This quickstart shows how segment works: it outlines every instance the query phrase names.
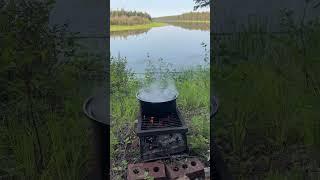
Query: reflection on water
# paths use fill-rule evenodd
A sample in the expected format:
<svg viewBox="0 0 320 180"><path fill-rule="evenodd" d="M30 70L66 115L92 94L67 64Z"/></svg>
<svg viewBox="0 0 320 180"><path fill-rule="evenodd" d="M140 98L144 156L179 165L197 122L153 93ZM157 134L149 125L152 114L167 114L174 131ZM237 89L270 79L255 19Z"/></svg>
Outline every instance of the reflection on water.
<svg viewBox="0 0 320 180"><path fill-rule="evenodd" d="M129 35L125 38L110 38L110 48L111 56L115 56L119 55L127 58L128 63L128 67L137 73L144 73L147 64L147 60L155 61L161 58L164 62L172 64L172 67L178 70L181 69L206 64L204 60L206 52L202 45L203 42L208 45L207 49L210 49L210 32L202 30L192 30L172 25L167 25L169 26L158 27L150 29L147 33L143 33L138 35L133 32L126 32L136 35Z"/></svg>
<svg viewBox="0 0 320 180"><path fill-rule="evenodd" d="M165 22L168 23L170 25L183 28L184 29L190 30L194 30L209 31L210 29L210 23L192 22ZM148 32L152 29L151 28L149 29L139 29L135 30L119 31L111 31L110 34L112 39L122 39L126 40L129 36L137 36Z"/></svg>
<svg viewBox="0 0 320 180"><path fill-rule="evenodd" d="M196 30L209 31L210 29L210 23L196 22L167 22L168 24L179 27L190 30Z"/></svg>
<svg viewBox="0 0 320 180"><path fill-rule="evenodd" d="M114 39L122 39L126 40L129 36L137 36L148 32L151 29L140 29L138 30L132 30L118 31L114 31L110 32L111 38Z"/></svg>
<svg viewBox="0 0 320 180"><path fill-rule="evenodd" d="M165 22L167 23L174 26L183 28L189 30L194 30L209 31L210 29L210 23L196 22ZM118 31L114 31L110 32L111 38L114 39L122 39L126 40L129 36L136 36L141 35L145 33L148 33L151 29L151 28L149 29L144 29L132 30Z"/></svg>

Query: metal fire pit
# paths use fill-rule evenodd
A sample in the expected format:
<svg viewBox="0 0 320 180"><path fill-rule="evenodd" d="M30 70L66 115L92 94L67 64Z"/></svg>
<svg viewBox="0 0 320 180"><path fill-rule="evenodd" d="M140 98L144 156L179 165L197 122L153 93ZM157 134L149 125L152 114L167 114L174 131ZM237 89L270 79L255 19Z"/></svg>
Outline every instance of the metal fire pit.
<svg viewBox="0 0 320 180"><path fill-rule="evenodd" d="M138 117L138 122L136 132L140 140L140 150L141 158L146 161L152 159L157 159L166 158L172 155L180 154L184 154L188 152L187 139L186 134L188 130L184 120L176 106L176 102L177 94L172 98L162 102L148 102L143 99L139 98L139 93L137 93L137 98L140 103L140 109Z"/></svg>
<svg viewBox="0 0 320 180"><path fill-rule="evenodd" d="M149 116L144 115L142 110L141 109L138 118L137 134L139 137L149 135L156 135L172 133L180 132L181 133L185 133L189 130L188 129L182 116L178 108L177 110L176 108L175 112L163 116L159 115Z"/></svg>
<svg viewBox="0 0 320 180"><path fill-rule="evenodd" d="M140 150L141 158L146 161L153 159L167 158L172 155L179 154L183 154L188 152L187 138L186 134L188 130L187 126L185 124L179 111L177 111L176 114L172 114L167 117L146 117L140 115L138 119L137 134L140 140Z"/></svg>

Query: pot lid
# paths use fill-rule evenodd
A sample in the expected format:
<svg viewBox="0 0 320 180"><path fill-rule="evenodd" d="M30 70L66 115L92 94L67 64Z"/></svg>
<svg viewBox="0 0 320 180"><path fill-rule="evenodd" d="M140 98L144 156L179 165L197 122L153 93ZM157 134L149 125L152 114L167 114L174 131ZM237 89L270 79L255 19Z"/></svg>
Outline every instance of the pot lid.
<svg viewBox="0 0 320 180"><path fill-rule="evenodd" d="M170 89L158 88L160 89L151 89L153 90L147 89L142 89L137 92L136 96L138 100L146 102L155 103L161 103L171 101L177 99L177 98L179 94L177 91Z"/></svg>
<svg viewBox="0 0 320 180"><path fill-rule="evenodd" d="M110 121L108 117L108 113L107 100L105 96L101 95L95 95L97 96L92 96L88 98L85 102L83 106L83 110L87 117L98 122L108 125L110 125Z"/></svg>

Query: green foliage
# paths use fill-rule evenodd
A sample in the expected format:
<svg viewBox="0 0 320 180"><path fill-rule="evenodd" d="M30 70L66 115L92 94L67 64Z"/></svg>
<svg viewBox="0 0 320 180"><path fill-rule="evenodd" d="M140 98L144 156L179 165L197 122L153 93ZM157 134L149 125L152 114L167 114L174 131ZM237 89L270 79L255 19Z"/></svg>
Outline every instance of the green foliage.
<svg viewBox="0 0 320 180"><path fill-rule="evenodd" d="M113 11L110 12L110 25L129 25L146 24L151 23L151 16L147 13L143 12L131 11L126 11L122 9L121 10L117 10Z"/></svg>
<svg viewBox="0 0 320 180"><path fill-rule="evenodd" d="M187 110L191 110L195 108L200 108L200 109L204 108L209 111L209 100L210 92L209 94L210 84L210 70L207 68L204 69L200 67L190 71L186 71L180 74L176 75L175 80L176 78L176 85L180 94L178 103L185 109Z"/></svg>
<svg viewBox="0 0 320 180"><path fill-rule="evenodd" d="M110 12L111 17L124 16L129 16L127 17L136 16L143 17L148 19L151 20L151 16L148 13L144 12L130 11L126 11L123 9L119 10L114 10Z"/></svg>
<svg viewBox="0 0 320 180"><path fill-rule="evenodd" d="M194 116L191 118L191 122L188 124L190 125L189 127L191 131L190 136L188 136L188 140L191 146L190 146L192 151L206 159L207 159L209 150L210 150L210 126L209 117L207 117L203 115L196 115L198 116Z"/></svg>
<svg viewBox="0 0 320 180"><path fill-rule="evenodd" d="M168 22L191 21L201 21L205 22L206 21L210 21L210 12L187 12L189 13L184 13L180 15L171 16L167 16L155 18L153 18L153 20L163 22Z"/></svg>
<svg viewBox="0 0 320 180"><path fill-rule="evenodd" d="M127 69L126 64L127 63L126 59L120 57L116 58L112 57L111 60L111 103L112 115L114 122L113 122L116 126L121 124L120 120L129 120L133 121L134 120L137 108L137 103L135 98L135 94L139 86L139 83L131 71L132 70Z"/></svg>
<svg viewBox="0 0 320 180"><path fill-rule="evenodd" d="M111 64L111 122L110 135L111 133L110 142L110 154L112 166L111 175L112 179L123 179L124 172L127 166L128 160L130 163L135 159L132 157L133 151L138 153L138 149L130 149L130 145L132 142L132 136L136 137L135 136L132 131L133 127L133 123L136 118L137 113L138 109L138 103L135 97L135 94L138 90L137 86L138 84L136 80L131 71L126 68L126 59L120 57L116 58L112 57ZM126 163L122 162L126 159Z"/></svg>
<svg viewBox="0 0 320 180"><path fill-rule="evenodd" d="M0 6L0 25L1 29L0 44L0 88L1 96L0 107L5 110L0 113L1 124L0 129L0 153L0 176L12 176L18 179L85 179L88 159L88 139L87 119L83 116L81 104L89 91L83 87L92 87L95 82L85 82L89 71L94 70L98 73L102 72L101 60L95 60L96 56L79 54L76 49L82 50L74 41L73 34L68 32L66 25L49 26L48 21L50 11L55 2L51 1L13 1L9 0Z"/></svg>
<svg viewBox="0 0 320 180"><path fill-rule="evenodd" d="M300 25L294 24L287 16L283 23L283 27L288 33L280 34L263 33L256 28L247 29L241 33L235 33L221 40L219 47L214 52L218 57L215 61L211 71L216 92L221 104L216 119L214 133L223 149L225 157L229 160L231 168L234 172L241 172L235 176L248 178L251 172L256 177L273 170L269 167L276 166L281 173L278 177L291 179L283 174L293 169L293 157L284 156L289 152L296 152L296 156L306 161L314 158L311 152L318 151L320 147L319 120L319 90L320 75L316 69L320 68L319 59L320 55L318 50L319 44L320 24L315 21L308 25L304 24ZM269 164L264 167L263 173L254 172L255 166L261 166L262 162L252 160L280 155L286 157L281 160L270 161L273 158L267 158ZM291 165L278 165L276 164L290 161ZM307 149L301 152L297 149L299 145ZM298 168L302 169L307 168L299 164ZM242 161L246 163L241 165Z"/></svg>
<svg viewBox="0 0 320 180"><path fill-rule="evenodd" d="M210 21L182 21L178 22L167 22L168 24L179 27L190 30L195 30L210 31Z"/></svg>

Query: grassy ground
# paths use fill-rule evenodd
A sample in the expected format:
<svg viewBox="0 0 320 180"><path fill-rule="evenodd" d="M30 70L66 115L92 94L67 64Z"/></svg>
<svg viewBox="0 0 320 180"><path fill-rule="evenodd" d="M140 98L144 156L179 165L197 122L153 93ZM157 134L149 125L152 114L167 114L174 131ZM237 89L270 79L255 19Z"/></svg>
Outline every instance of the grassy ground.
<svg viewBox="0 0 320 180"><path fill-rule="evenodd" d="M87 179L91 159L90 140L90 132L88 121L82 110L83 101L92 93L98 82L87 78L93 70L102 77L103 69L103 57L92 53L75 42L73 34L69 32L61 25L49 27L45 17L49 17L51 4L47 2L26 1L22 3L13 1L7 6L2 6L8 3L0 3L0 24L1 28L0 45L0 94L0 179L17 179L50 180L60 179L69 180L78 180Z"/></svg>
<svg viewBox="0 0 320 180"><path fill-rule="evenodd" d="M111 24L110 29L111 33L113 31L121 31L134 30L145 29L149 29L155 27L159 27L167 25L165 24L167 23L153 22L148 24L134 25L129 26L125 25L112 25Z"/></svg>
<svg viewBox="0 0 320 180"><path fill-rule="evenodd" d="M260 32L254 29L249 29L242 33L236 33L221 37L217 37L219 44L215 50L217 56L211 69L215 93L220 99L220 108L216 118L215 125L212 131L216 137L217 143L223 151L224 157L232 173L237 179L319 179L320 147L320 115L319 111L320 105L320 76L319 72L320 66L320 54L318 50L320 46L320 24L315 23L310 26L304 27L289 26L288 33L280 35L250 32Z"/></svg>
<svg viewBox="0 0 320 180"><path fill-rule="evenodd" d="M52 88L57 96L39 97L34 97L31 102L27 99L22 99L18 102L12 101L7 112L2 112L0 115L1 119L0 124L0 178L11 177L15 179L32 179L36 180L45 179L47 180L60 179L72 180L77 179L87 179L88 162L91 160L90 152L90 132L88 120L84 115L82 111L82 105L84 101L91 93L96 85L93 80L86 81L87 75L84 69L81 70L76 67L82 64L75 63L72 67L67 67L63 75L59 73L63 80L56 81L52 84L42 79L40 83L46 83L45 88ZM28 117L29 110L33 118ZM18 83L14 85L21 86ZM77 90L73 89L77 86ZM20 82L15 80L14 82Z"/></svg>
<svg viewBox="0 0 320 180"><path fill-rule="evenodd" d="M112 162L111 179L125 179L127 171L126 170L128 162L129 163L139 162L139 156L138 139L134 131L133 124L137 117L138 107L138 102L135 96L136 93L144 82L148 81L155 76L151 73L154 69L150 67L150 73L146 73L146 80L139 80L136 76L132 74L125 68L126 61L120 58L112 59L111 68L111 84L112 88L111 101L111 113L112 117L111 136L111 158ZM183 115L189 127L189 132L188 139L192 154L200 157L208 165L207 160L209 153L209 134L210 130L209 123L209 88L210 84L209 73L210 73L209 68L198 67L200 68L191 69L175 75L164 73L162 77L171 77L175 79L176 85L179 92L179 97L177 101L179 107L182 109Z"/></svg>

